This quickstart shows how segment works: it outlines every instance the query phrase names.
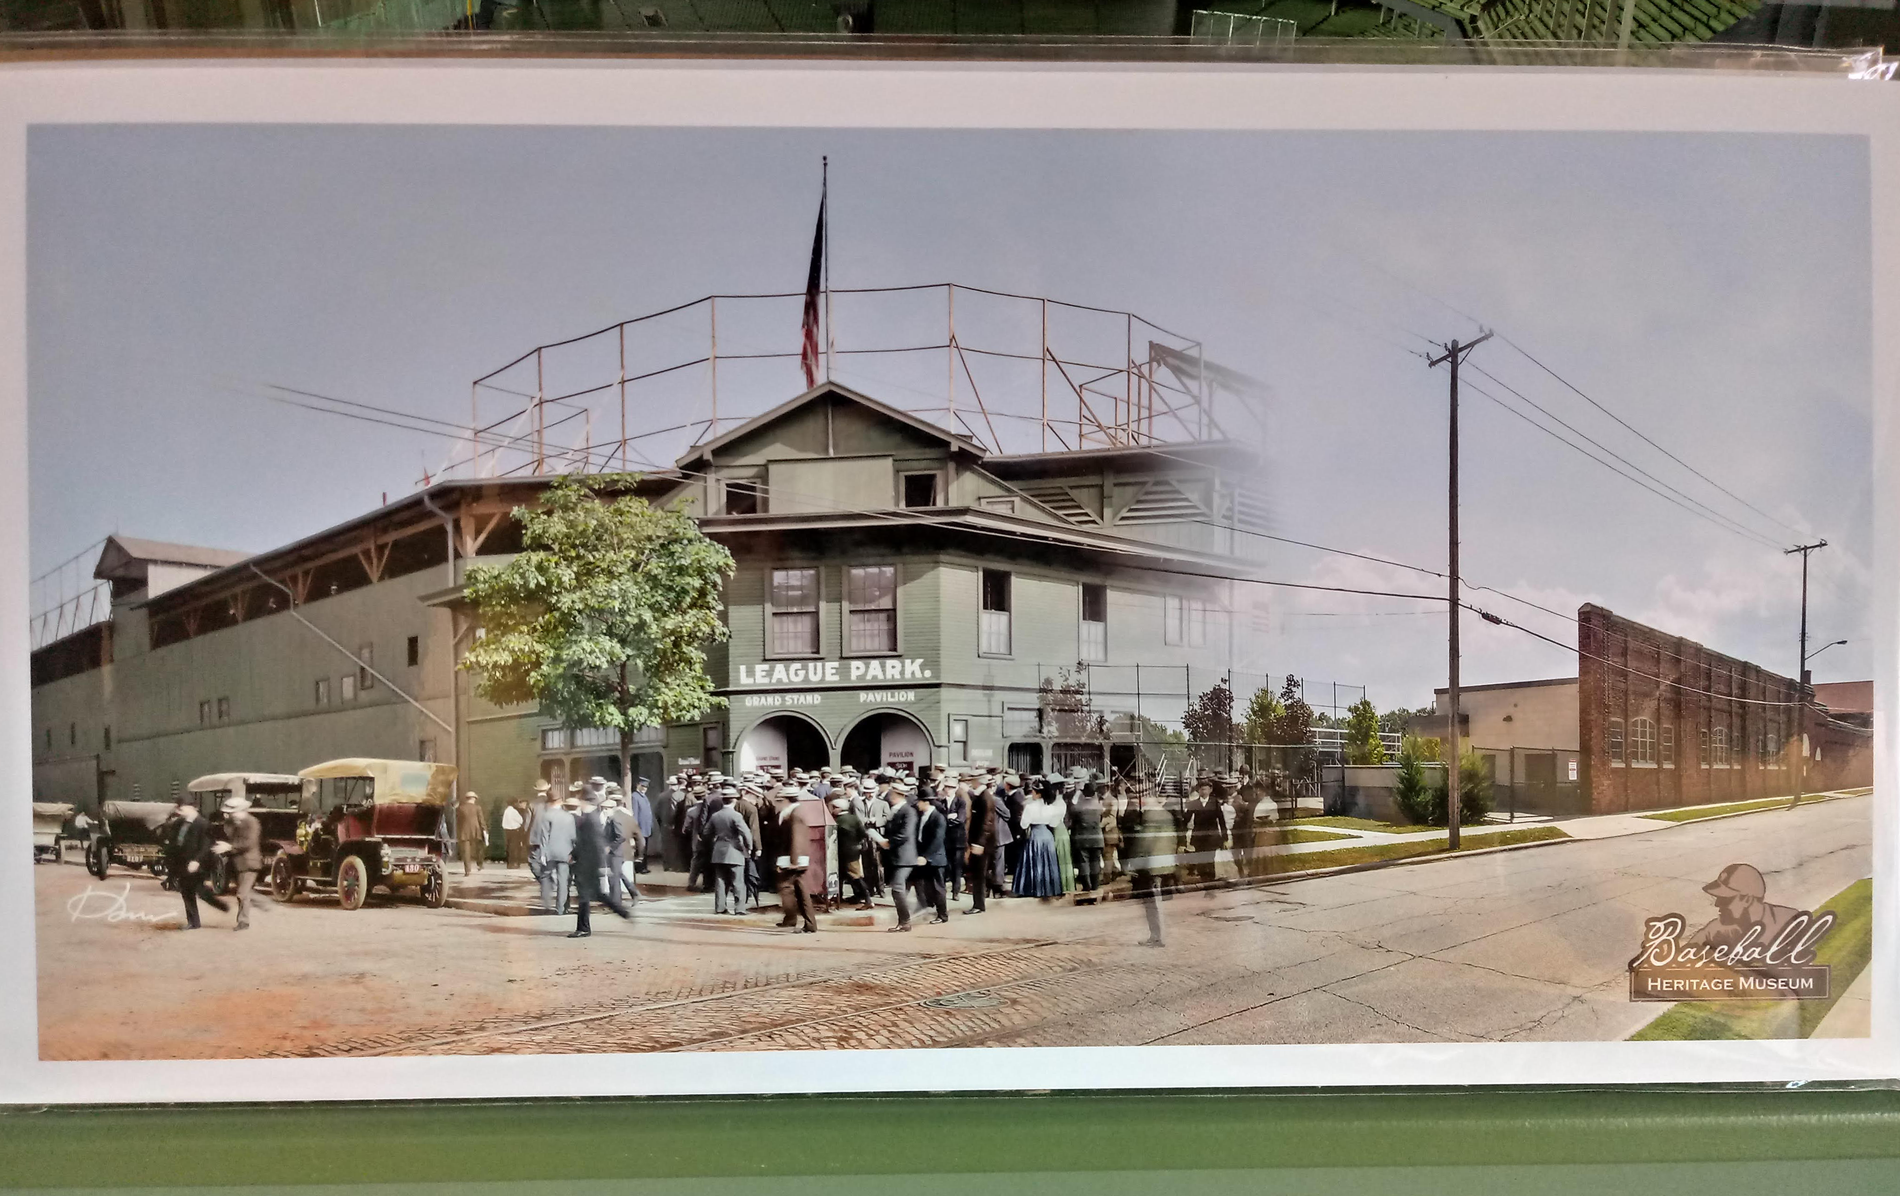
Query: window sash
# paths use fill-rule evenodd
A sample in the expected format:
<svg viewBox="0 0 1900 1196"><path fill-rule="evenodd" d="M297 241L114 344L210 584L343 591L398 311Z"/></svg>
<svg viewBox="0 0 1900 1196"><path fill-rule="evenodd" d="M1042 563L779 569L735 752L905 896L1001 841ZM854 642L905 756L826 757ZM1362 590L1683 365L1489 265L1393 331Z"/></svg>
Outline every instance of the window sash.
<svg viewBox="0 0 1900 1196"><path fill-rule="evenodd" d="M1624 751L1625 745L1623 720L1613 719L1608 722L1608 750L1610 762L1614 764L1620 764L1624 762Z"/></svg>
<svg viewBox="0 0 1900 1196"><path fill-rule="evenodd" d="M1084 620L1081 624L1080 649L1080 659L1091 662L1105 662L1107 658L1106 635L1106 622Z"/></svg>
<svg viewBox="0 0 1900 1196"><path fill-rule="evenodd" d="M853 566L847 572L847 605L854 610L895 610L896 600L895 567L891 565L875 566Z"/></svg>
<svg viewBox="0 0 1900 1196"><path fill-rule="evenodd" d="M896 613L894 609L851 610L848 620L848 651L854 654L883 652L892 653L897 652L897 634Z"/></svg>
<svg viewBox="0 0 1900 1196"><path fill-rule="evenodd" d="M772 615L772 655L777 656L797 656L816 655L819 650L819 627L817 611L775 611Z"/></svg>
<svg viewBox="0 0 1900 1196"><path fill-rule="evenodd" d="M981 653L985 655L1004 656L1010 655L1012 650L1011 617L1008 611L985 610L980 613Z"/></svg>
<svg viewBox="0 0 1900 1196"><path fill-rule="evenodd" d="M776 569L771 572L770 601L774 612L816 611L818 603L817 568L802 568L798 569Z"/></svg>

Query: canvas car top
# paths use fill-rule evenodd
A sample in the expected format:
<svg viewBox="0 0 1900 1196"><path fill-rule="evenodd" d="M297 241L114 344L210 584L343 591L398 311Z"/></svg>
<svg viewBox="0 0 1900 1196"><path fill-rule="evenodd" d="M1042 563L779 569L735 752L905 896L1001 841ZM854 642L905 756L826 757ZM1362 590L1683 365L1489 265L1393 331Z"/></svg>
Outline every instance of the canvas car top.
<svg viewBox="0 0 1900 1196"><path fill-rule="evenodd" d="M404 801L438 805L447 803L457 772L455 766L441 763L367 758L343 758L314 765L299 772L299 777L306 780L352 777L367 777L373 779L375 799L379 801Z"/></svg>

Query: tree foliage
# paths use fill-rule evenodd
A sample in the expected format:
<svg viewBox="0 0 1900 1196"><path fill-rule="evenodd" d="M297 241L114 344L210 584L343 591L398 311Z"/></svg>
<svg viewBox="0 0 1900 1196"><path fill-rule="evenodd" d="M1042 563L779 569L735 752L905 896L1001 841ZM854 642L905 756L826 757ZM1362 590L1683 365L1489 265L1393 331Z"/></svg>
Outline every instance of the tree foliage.
<svg viewBox="0 0 1900 1196"><path fill-rule="evenodd" d="M547 489L540 507L515 509L513 516L522 526L523 551L504 567L471 567L465 594L479 619L479 636L460 666L474 674L477 694L501 706L533 702L566 726L614 728L620 732L623 781L634 734L647 727L691 719L720 704L706 670L706 644L726 640L720 591L735 568L728 550L706 538L682 511L657 509L632 493L632 474L560 478Z"/></svg>
<svg viewBox="0 0 1900 1196"><path fill-rule="evenodd" d="M1381 765L1386 759L1384 744L1381 738L1377 711L1367 698L1363 697L1349 708L1344 738L1348 763L1359 765Z"/></svg>
<svg viewBox="0 0 1900 1196"><path fill-rule="evenodd" d="M1437 743L1406 736L1399 753L1395 802L1410 822L1421 825L1443 826L1448 824L1448 781L1444 769L1426 770L1425 761L1437 759ZM1460 825L1474 825L1482 823L1493 807L1492 786L1481 757L1468 749L1460 758Z"/></svg>
<svg viewBox="0 0 1900 1196"><path fill-rule="evenodd" d="M1273 744L1277 742L1275 737L1283 711L1272 689L1263 687L1256 690L1250 699L1244 713L1244 739L1253 744Z"/></svg>
<svg viewBox="0 0 1900 1196"><path fill-rule="evenodd" d="M1112 735L1108 718L1093 707L1086 662L1078 662L1073 670L1063 666L1056 677L1043 677L1039 685L1038 700L1044 727L1061 737L1106 740Z"/></svg>
<svg viewBox="0 0 1900 1196"><path fill-rule="evenodd" d="M1208 743L1226 742L1232 739L1234 731L1233 713L1234 697L1228 682L1224 679L1194 699L1183 715L1183 727L1189 741Z"/></svg>

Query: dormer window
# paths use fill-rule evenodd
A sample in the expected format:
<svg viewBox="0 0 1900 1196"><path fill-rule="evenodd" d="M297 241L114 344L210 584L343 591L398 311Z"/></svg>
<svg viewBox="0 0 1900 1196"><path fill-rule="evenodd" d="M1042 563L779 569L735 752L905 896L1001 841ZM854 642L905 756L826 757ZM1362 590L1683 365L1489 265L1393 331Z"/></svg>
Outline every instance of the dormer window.
<svg viewBox="0 0 1900 1196"><path fill-rule="evenodd" d="M902 475L902 505L907 508L924 508L939 506L939 475L935 472L922 473L909 473Z"/></svg>

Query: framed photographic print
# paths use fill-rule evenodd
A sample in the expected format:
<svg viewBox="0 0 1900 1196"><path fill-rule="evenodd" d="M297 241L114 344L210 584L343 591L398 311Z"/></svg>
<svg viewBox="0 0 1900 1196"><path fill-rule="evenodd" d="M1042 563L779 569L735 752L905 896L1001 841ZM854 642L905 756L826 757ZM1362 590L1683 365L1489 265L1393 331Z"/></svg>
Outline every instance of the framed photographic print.
<svg viewBox="0 0 1900 1196"><path fill-rule="evenodd" d="M6 1101L87 1102L1375 1085L1876 1081L1894 1076L1892 876L1894 101L1846 73L1280 69L1218 64L386 60L37 62L0 71L5 456L8 649L1 759L17 797L0 832Z"/></svg>

